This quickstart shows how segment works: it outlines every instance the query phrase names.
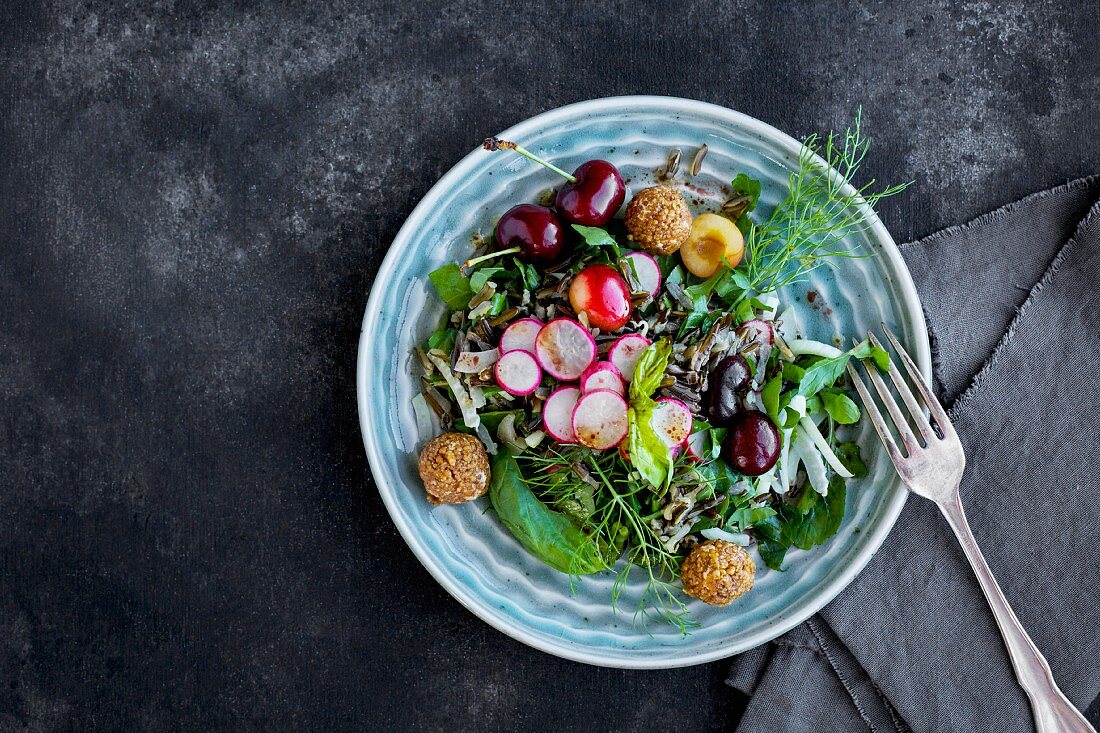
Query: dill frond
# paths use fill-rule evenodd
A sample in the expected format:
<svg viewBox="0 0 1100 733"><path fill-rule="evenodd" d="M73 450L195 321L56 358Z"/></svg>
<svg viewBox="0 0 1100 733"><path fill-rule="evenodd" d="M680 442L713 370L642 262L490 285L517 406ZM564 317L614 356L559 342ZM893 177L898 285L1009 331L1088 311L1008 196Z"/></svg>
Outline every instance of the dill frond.
<svg viewBox="0 0 1100 733"><path fill-rule="evenodd" d="M852 124L842 135L830 131L823 143L816 134L806 138L800 153L797 170L789 175L788 193L765 222L753 226L746 240L747 265L746 274L753 289L759 293L771 292L803 279L814 269L837 258L856 258L866 256L850 249L843 241L848 236L868 229L875 219L862 204L873 209L883 199L901 192L909 183L890 186L876 192L874 179L857 189L853 183L872 142L862 135L860 109ZM825 166L817 158L824 158Z"/></svg>

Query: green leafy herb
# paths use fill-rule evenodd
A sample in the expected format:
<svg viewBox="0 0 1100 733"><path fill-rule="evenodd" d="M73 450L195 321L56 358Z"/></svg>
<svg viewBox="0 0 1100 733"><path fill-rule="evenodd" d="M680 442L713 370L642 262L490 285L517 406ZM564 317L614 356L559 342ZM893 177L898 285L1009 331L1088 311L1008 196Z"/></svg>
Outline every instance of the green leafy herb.
<svg viewBox="0 0 1100 733"><path fill-rule="evenodd" d="M871 227L873 220L868 214L881 200L905 189L908 184L891 186L875 192L872 181L857 189L848 187L848 182L855 178L871 144L861 131L861 112L842 136L831 132L822 143L815 134L804 140L796 171L789 176L789 192L765 222L751 228L746 239L747 275L753 289L761 293L771 292L805 278L810 271L834 258L861 256L844 245L844 238Z"/></svg>
<svg viewBox="0 0 1100 733"><path fill-rule="evenodd" d="M663 339L648 346L639 358L629 389L629 418L628 450L632 464L652 487L662 490L667 486L673 467L673 461L668 447L652 427L652 417L656 404L650 395L660 387L672 348L669 342Z"/></svg>
<svg viewBox="0 0 1100 733"><path fill-rule="evenodd" d="M822 497L807 486L796 504L781 504L776 516L756 525L753 529L759 544L759 550L762 558L769 567L776 570L782 570L782 563L788 549L793 546L802 549L808 549L827 540L837 532L843 518L845 508L846 486L844 479L834 475L829 483L827 496Z"/></svg>
<svg viewBox="0 0 1100 733"><path fill-rule="evenodd" d="M871 345L869 341L865 340L850 350L837 357L819 359L807 368L799 381L797 393L807 397L818 393L824 388L832 385L844 372L851 358L870 359L881 369L886 369L889 363L889 356L882 348ZM858 420L858 407L856 411Z"/></svg>
<svg viewBox="0 0 1100 733"><path fill-rule="evenodd" d="M533 264L524 262L516 258L512 258L513 263L520 274L524 285L528 290L533 290L539 287L541 280L541 276L538 270Z"/></svg>
<svg viewBox="0 0 1100 733"><path fill-rule="evenodd" d="M572 224L573 228L581 235L586 245L593 247L619 247L613 236L606 230L598 227L594 227Z"/></svg>
<svg viewBox="0 0 1100 733"><path fill-rule="evenodd" d="M723 206L723 213L732 219L737 221L755 209L761 192L761 185L759 181L743 173L739 173L731 182L732 194Z"/></svg>
<svg viewBox="0 0 1100 733"><path fill-rule="evenodd" d="M834 451L837 456L843 465L852 473L855 478L861 478L867 476L869 472L867 467L862 457L858 444L851 442L841 442L835 446Z"/></svg>
<svg viewBox="0 0 1100 733"><path fill-rule="evenodd" d="M851 355L847 354L837 357L821 359L806 369L798 384L797 393L807 397L817 393L827 386L831 386L844 372Z"/></svg>
<svg viewBox="0 0 1100 733"><path fill-rule="evenodd" d="M647 347L640 356L637 362L629 391L631 401L641 401L649 398L661 385L672 349L672 344L663 338Z"/></svg>
<svg viewBox="0 0 1100 733"><path fill-rule="evenodd" d="M488 266L477 269L469 277L469 287L473 293L477 293L481 291L489 280L495 276L506 271L505 267L499 266Z"/></svg>
<svg viewBox="0 0 1100 733"><path fill-rule="evenodd" d="M507 306L507 296L501 292L497 292L492 296L490 308L486 315L491 317L503 313Z"/></svg>
<svg viewBox="0 0 1100 733"><path fill-rule="evenodd" d="M855 424L860 418L860 410L853 400L841 391L833 389L823 389L819 395L823 407L827 414L837 423L842 425Z"/></svg>
<svg viewBox="0 0 1100 733"><path fill-rule="evenodd" d="M776 375L766 382L761 391L761 399L766 412L773 421L778 423L780 420L779 409L780 411L779 403L783 379L782 375Z"/></svg>
<svg viewBox="0 0 1100 733"><path fill-rule="evenodd" d="M494 457L491 468L492 479L489 491L490 500L499 518L524 547L542 561L560 571L574 575L596 573L608 567L596 544L564 514L552 510L537 498L524 480L514 457L502 450Z"/></svg>
<svg viewBox="0 0 1100 733"><path fill-rule="evenodd" d="M428 350L437 349L449 354L453 348L455 340L458 334L458 330L450 326L450 319L445 319L432 335L428 339L427 344Z"/></svg>
<svg viewBox="0 0 1100 733"><path fill-rule="evenodd" d="M450 308L458 310L466 308L475 292L471 286L469 279L463 274L461 269L456 263L449 263L430 273L429 278L441 298Z"/></svg>
<svg viewBox="0 0 1100 733"><path fill-rule="evenodd" d="M864 340L849 352L851 356L861 359L871 359L880 370L884 371L888 369L890 361L889 354L882 348L871 344L869 340Z"/></svg>

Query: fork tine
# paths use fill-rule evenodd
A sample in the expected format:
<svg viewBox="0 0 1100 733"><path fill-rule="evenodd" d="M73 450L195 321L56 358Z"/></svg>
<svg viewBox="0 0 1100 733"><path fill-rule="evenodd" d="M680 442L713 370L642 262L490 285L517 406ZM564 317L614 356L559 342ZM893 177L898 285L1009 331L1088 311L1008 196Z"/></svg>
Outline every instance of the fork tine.
<svg viewBox="0 0 1100 733"><path fill-rule="evenodd" d="M929 409L941 431L945 435L954 433L954 429L950 422L945 410L925 382L919 370L911 358L885 323L881 323L882 327L888 339L901 359L902 363Z"/></svg>
<svg viewBox="0 0 1100 733"><path fill-rule="evenodd" d="M866 412L895 466L900 466L904 459L887 426L884 418L874 401L867 388L850 362L846 367Z"/></svg>
<svg viewBox="0 0 1100 733"><path fill-rule="evenodd" d="M883 405L891 417L899 437L906 450L907 455L912 455L919 445L907 419L899 407L896 400L890 392L874 364L868 364L866 360L861 360L863 366L882 401Z"/></svg>
<svg viewBox="0 0 1100 733"><path fill-rule="evenodd" d="M901 373L891 359L887 371L901 398L912 416L917 427L927 443L933 440L937 437L923 411ZM874 334L869 332L868 337L870 341L875 347L883 348L880 342Z"/></svg>

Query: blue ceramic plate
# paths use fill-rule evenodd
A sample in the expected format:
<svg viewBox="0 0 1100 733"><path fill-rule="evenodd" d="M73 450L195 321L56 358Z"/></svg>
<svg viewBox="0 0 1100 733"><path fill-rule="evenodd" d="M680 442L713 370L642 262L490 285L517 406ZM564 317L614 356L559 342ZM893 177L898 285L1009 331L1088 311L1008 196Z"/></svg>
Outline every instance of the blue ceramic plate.
<svg viewBox="0 0 1100 733"><path fill-rule="evenodd" d="M663 668L703 663L741 652L774 638L819 610L853 579L880 545L900 513L906 494L866 423L859 438L870 464L870 476L850 485L844 523L831 541L808 552L791 550L784 572L769 571L759 560L755 589L727 608L716 608L691 600L691 612L701 626L685 638L672 627L633 625L631 596L642 584L633 582L617 614L609 604L613 575L587 576L573 581L527 554L487 508L487 499L468 505L433 507L427 502L416 468L417 449L428 436L418 435L410 402L417 391L418 364L411 350L431 332L444 312L426 277L435 267L469 256L473 233L489 234L498 215L516 203L536 201L540 193L560 183L554 174L517 156L477 150L465 157L432 188L401 228L377 275L365 313L358 356L358 403L363 439L379 492L407 544L440 584L471 611L501 631L536 648L577 661L624 668ZM673 147L684 150L685 167L699 144L706 143L710 151L688 197L712 206L724 199L721 187L742 171L763 182L760 213L765 215L785 195L787 175L796 165L801 144L772 127L728 109L691 100L640 96L593 100L547 112L500 133L570 170L591 157L609 159L621 169L631 193L650 185ZM901 337L926 374L931 370L927 334L915 288L889 232L874 218L874 226L849 240L851 246L873 257L845 261L835 270L820 267L811 280L784 293L784 304L795 304L806 335L827 341L861 335L884 321Z"/></svg>

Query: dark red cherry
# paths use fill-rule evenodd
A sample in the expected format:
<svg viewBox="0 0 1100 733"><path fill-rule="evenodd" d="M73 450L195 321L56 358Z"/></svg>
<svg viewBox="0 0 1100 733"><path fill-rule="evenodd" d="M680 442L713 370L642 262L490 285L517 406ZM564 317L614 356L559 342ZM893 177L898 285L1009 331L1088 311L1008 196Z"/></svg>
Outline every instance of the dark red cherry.
<svg viewBox="0 0 1100 733"><path fill-rule="evenodd" d="M780 449L780 438L777 428L765 413L752 410L741 414L727 432L722 448L723 459L735 470L747 476L759 476L770 470L778 460Z"/></svg>
<svg viewBox="0 0 1100 733"><path fill-rule="evenodd" d="M741 409L741 394L751 378L751 373L747 362L741 354L723 358L711 371L708 377L708 388L704 404L708 419L713 426L723 427L729 425L737 416Z"/></svg>
<svg viewBox="0 0 1100 733"><path fill-rule="evenodd" d="M498 248L503 249L519 248L518 256L525 261L532 263L547 264L556 261L562 253L566 242L565 231L557 215L549 208L531 204L522 204L509 209L499 220L495 229L495 237Z"/></svg>
<svg viewBox="0 0 1100 733"><path fill-rule="evenodd" d="M556 208L565 220L573 224L602 227L607 224L623 204L626 192L622 178L616 167L607 161L597 159L585 162L574 171L573 176L575 180L565 183L558 191L555 202Z"/></svg>

